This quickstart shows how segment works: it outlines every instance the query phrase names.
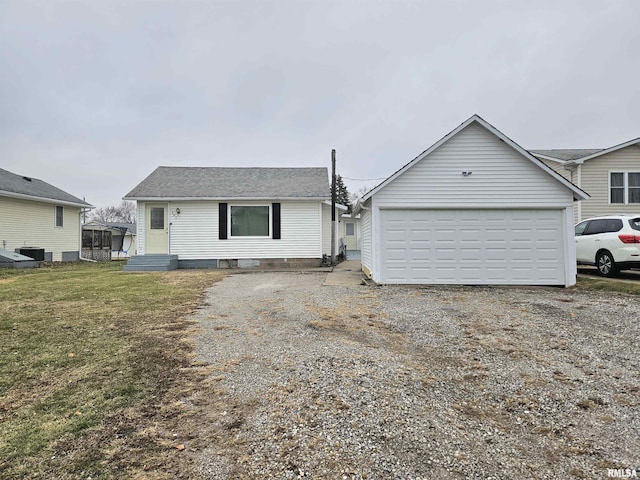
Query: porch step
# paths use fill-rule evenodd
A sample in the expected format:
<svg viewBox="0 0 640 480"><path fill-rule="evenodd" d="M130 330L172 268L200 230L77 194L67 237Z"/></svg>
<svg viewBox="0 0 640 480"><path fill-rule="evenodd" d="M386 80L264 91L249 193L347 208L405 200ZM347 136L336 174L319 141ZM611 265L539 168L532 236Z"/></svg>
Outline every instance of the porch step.
<svg viewBox="0 0 640 480"><path fill-rule="evenodd" d="M152 255L136 255L131 257L123 268L123 271L135 272L156 271L170 271L178 268L178 255L168 255L154 254Z"/></svg>

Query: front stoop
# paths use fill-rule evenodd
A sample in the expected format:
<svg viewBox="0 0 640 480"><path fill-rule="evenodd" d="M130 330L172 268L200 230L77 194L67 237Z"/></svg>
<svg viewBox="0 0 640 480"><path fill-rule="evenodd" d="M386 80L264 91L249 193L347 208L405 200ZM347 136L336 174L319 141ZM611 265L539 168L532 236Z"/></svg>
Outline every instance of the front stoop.
<svg viewBox="0 0 640 480"><path fill-rule="evenodd" d="M151 255L136 255L131 257L123 268L123 271L132 272L165 271L177 270L178 266L178 255L171 255L153 254Z"/></svg>

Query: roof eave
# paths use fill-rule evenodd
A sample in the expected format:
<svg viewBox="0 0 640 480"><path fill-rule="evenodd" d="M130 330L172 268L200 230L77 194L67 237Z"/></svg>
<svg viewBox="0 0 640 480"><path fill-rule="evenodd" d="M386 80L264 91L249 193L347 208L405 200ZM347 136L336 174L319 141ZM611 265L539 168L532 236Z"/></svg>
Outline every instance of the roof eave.
<svg viewBox="0 0 640 480"><path fill-rule="evenodd" d="M183 201L267 201L265 200L273 201L277 200L284 201L327 201L328 197L324 196L306 197L288 197L276 196L254 197L180 197L176 196L172 197L136 196L124 196L123 200L154 202Z"/></svg>
<svg viewBox="0 0 640 480"><path fill-rule="evenodd" d="M95 208L94 206L86 202L82 203L74 202L63 200L57 199L24 194L16 193L17 192L0 191L0 196L41 202L65 206L72 206L80 208Z"/></svg>
<svg viewBox="0 0 640 480"><path fill-rule="evenodd" d="M589 160L599 157L630 146L636 145L640 146L640 137L628 141L586 156L566 162L568 164L581 164Z"/></svg>
<svg viewBox="0 0 640 480"><path fill-rule="evenodd" d="M546 155L530 152L532 155L540 159L552 161L561 164L566 164L568 160L564 160L556 158Z"/></svg>

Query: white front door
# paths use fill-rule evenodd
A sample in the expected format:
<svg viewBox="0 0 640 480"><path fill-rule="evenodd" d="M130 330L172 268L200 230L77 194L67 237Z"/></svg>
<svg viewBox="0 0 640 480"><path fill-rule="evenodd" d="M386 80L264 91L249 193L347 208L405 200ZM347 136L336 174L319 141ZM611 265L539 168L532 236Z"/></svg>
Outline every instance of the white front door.
<svg viewBox="0 0 640 480"><path fill-rule="evenodd" d="M168 254L168 235L169 231L168 218L168 204L146 204L145 211L145 254Z"/></svg>
<svg viewBox="0 0 640 480"><path fill-rule="evenodd" d="M355 222L345 222L345 243L348 250L357 250L356 233L356 227Z"/></svg>

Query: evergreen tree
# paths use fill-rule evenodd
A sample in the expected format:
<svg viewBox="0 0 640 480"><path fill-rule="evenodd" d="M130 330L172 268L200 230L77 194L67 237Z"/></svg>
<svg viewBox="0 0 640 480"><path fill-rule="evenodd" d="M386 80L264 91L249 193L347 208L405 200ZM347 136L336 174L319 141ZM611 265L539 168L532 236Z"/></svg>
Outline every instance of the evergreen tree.
<svg viewBox="0 0 640 480"><path fill-rule="evenodd" d="M341 176L336 173L336 203L346 206L348 209L348 213L351 213L352 206L351 204L349 191L345 185ZM330 194L333 194L332 189L330 185Z"/></svg>

